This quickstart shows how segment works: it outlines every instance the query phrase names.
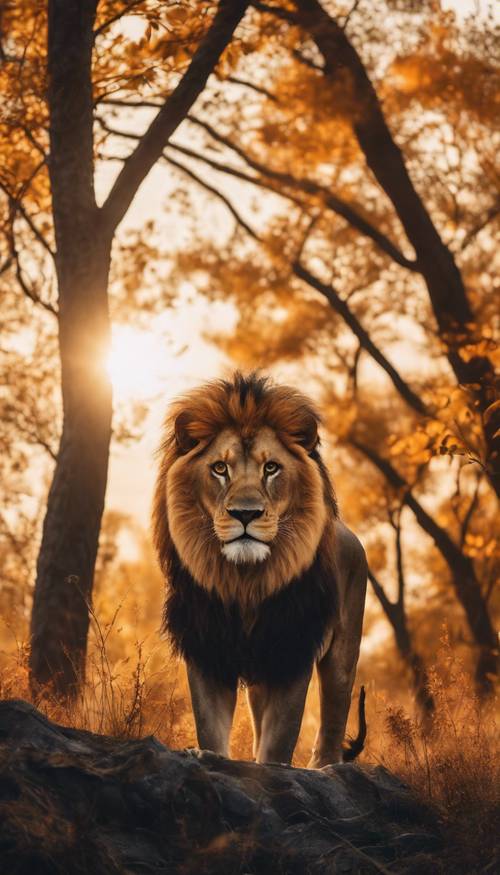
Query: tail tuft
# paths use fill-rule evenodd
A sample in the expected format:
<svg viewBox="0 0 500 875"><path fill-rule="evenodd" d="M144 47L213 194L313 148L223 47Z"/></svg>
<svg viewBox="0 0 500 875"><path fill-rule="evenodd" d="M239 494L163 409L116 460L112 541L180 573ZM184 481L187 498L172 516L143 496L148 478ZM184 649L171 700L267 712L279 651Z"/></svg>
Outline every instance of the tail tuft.
<svg viewBox="0 0 500 875"><path fill-rule="evenodd" d="M365 700L366 696L363 684L360 689L358 708L358 733L356 738L350 740L343 749L342 758L343 762L352 762L363 750L367 732L365 709Z"/></svg>

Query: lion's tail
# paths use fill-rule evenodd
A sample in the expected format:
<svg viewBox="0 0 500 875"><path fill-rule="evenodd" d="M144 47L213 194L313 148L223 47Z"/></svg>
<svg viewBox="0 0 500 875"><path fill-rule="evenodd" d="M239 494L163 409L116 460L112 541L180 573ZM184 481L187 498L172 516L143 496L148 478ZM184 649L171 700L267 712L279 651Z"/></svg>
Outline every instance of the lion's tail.
<svg viewBox="0 0 500 875"><path fill-rule="evenodd" d="M361 685L358 706L358 733L356 738L350 740L343 748L342 758L343 762L352 762L363 750L367 732L365 709L365 688Z"/></svg>

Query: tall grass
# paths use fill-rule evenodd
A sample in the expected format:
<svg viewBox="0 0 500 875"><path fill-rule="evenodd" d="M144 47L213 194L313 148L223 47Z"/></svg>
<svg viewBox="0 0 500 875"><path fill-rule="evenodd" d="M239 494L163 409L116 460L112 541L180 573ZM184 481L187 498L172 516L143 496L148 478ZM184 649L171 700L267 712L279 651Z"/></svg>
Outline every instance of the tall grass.
<svg viewBox="0 0 500 875"><path fill-rule="evenodd" d="M407 783L419 798L433 808L445 839L445 853L433 861L433 872L460 875L488 874L500 870L497 839L500 810L500 778L493 703L486 705L477 699L463 665L454 652L444 630L438 660L429 672L431 691L437 706L431 728L390 700L390 694L369 687L367 704L368 744L362 760L383 764ZM85 679L80 696L72 703L63 705L45 692L33 699L29 690L26 647L19 645L15 654L3 661L0 677L0 698L23 698L33 701L49 718L67 725L121 738L136 738L153 733L164 743L173 748L195 745L195 737L185 673L182 667L165 655L165 648L151 645L147 639L127 642L128 658L111 658L112 638L119 634L120 605L107 623L102 624L91 610L92 632ZM252 747L251 729L243 695L239 695L230 750L233 758L250 759ZM317 726L318 707L317 684L313 682L295 759L295 765L306 765Z"/></svg>
<svg viewBox="0 0 500 875"><path fill-rule="evenodd" d="M472 874L500 871L500 761L495 719L495 703L480 702L472 687L471 680L452 648L445 628L437 663L429 670L430 686L436 705L435 717L430 728L397 706L386 707L382 732L377 744L379 761L401 777L423 801L433 807L445 838L446 857L436 862L436 872Z"/></svg>
<svg viewBox="0 0 500 875"><path fill-rule="evenodd" d="M0 659L0 699L20 698L31 702L50 719L71 727L120 738L139 738L152 733L172 748L183 746L189 736L189 705L177 662L164 654L158 644L151 645L147 639L129 641L129 655L124 658L112 658L112 638L120 634L119 617L123 606L120 602L109 622L102 623L90 606L90 633L85 675L79 694L74 700L62 701L54 696L50 688L43 688L35 692L30 688L28 665L28 649L26 645L17 643L14 651Z"/></svg>

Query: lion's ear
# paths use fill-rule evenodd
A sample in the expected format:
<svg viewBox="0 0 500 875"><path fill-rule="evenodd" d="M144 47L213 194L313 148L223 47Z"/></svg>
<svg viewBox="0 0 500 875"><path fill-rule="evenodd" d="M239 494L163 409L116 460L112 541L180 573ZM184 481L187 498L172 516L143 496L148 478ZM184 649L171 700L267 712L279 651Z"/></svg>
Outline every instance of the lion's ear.
<svg viewBox="0 0 500 875"><path fill-rule="evenodd" d="M192 434L193 422L192 416L190 415L189 411L184 411L179 413L175 420L174 429L176 443L179 450L183 455L193 449L198 444L198 438Z"/></svg>
<svg viewBox="0 0 500 875"><path fill-rule="evenodd" d="M295 436L297 443L305 449L309 453L313 451L317 445L319 440L318 433L318 421L316 417L313 413L308 412L301 418L300 428L298 428Z"/></svg>

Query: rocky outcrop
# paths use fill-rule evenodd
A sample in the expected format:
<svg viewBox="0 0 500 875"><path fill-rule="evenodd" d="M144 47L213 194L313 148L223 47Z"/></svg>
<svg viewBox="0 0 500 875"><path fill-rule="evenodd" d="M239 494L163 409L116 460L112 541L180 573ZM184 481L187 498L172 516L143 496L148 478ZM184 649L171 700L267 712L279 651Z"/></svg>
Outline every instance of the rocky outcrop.
<svg viewBox="0 0 500 875"><path fill-rule="evenodd" d="M171 751L151 736L137 741L117 739L55 725L25 701L2 701L0 707L0 872L12 875L47 875L175 873L181 875L279 875L303 875L316 873L435 872L431 861L441 844L433 813L417 801L402 783L381 766L342 764L320 771L228 760L199 750Z"/></svg>

